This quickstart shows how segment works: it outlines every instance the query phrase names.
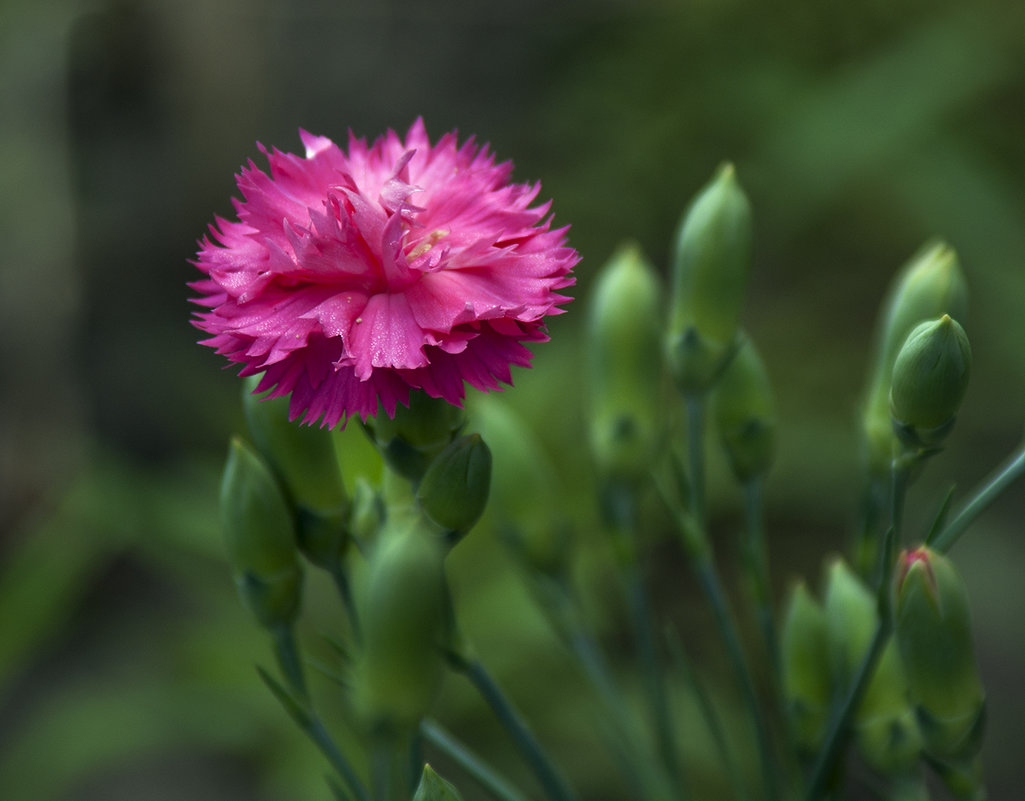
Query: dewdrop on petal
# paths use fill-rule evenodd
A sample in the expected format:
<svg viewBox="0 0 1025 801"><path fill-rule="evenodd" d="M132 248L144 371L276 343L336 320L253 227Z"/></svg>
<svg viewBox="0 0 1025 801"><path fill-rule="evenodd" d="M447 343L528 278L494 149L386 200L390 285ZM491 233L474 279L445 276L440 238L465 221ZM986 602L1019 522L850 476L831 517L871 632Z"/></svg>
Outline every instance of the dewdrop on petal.
<svg viewBox="0 0 1025 801"><path fill-rule="evenodd" d="M751 266L752 230L750 205L737 180L733 164L724 164L687 209L678 229L674 250L666 351L669 368L684 392L703 392L709 388L731 354L739 324Z"/></svg>
<svg viewBox="0 0 1025 801"><path fill-rule="evenodd" d="M890 396L890 408L895 431L902 442L911 448L931 448L941 443L952 427L968 386L971 364L971 350L966 334L960 325L948 315L943 315L940 319L922 323L911 332L895 359Z"/></svg>
<svg viewBox="0 0 1025 801"><path fill-rule="evenodd" d="M661 356L660 351L661 331L659 307L662 295L657 275L636 244L621 246L599 273L593 293L587 344L590 362L591 404L590 435L591 449L599 471L603 476L630 481L648 474L657 442L660 414Z"/></svg>
<svg viewBox="0 0 1025 801"><path fill-rule="evenodd" d="M927 244L917 252L895 277L883 306L878 326L876 349L869 386L867 390L862 416L869 466L876 473L889 474L894 437L889 410L889 396L894 362L901 347L917 324L948 314L962 320L967 311L967 286L955 249L943 242Z"/></svg>
<svg viewBox="0 0 1025 801"><path fill-rule="evenodd" d="M302 574L297 557L295 528L289 506L271 471L256 452L238 438L234 438L231 443L221 486L220 507L229 560L243 601L261 624L269 628L291 623L297 614L301 596Z"/></svg>

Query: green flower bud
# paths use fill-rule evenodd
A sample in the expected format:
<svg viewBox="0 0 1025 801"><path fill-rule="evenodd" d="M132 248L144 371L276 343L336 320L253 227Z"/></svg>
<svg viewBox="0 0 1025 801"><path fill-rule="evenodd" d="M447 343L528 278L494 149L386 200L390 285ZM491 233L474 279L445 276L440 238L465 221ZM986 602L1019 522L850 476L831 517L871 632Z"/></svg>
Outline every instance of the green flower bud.
<svg viewBox="0 0 1025 801"><path fill-rule="evenodd" d="M408 406L398 406L392 419L382 413L367 419L364 425L377 445L382 455L391 468L404 477L415 482L419 481L433 458L450 443L465 424L465 414L463 410L442 399L431 397L421 391L413 390L410 394Z"/></svg>
<svg viewBox="0 0 1025 801"><path fill-rule="evenodd" d="M430 765L425 765L421 779L412 801L462 801L462 797L453 785L438 775Z"/></svg>
<svg viewBox="0 0 1025 801"><path fill-rule="evenodd" d="M913 330L899 352L894 364L890 402L895 431L906 445L916 448L935 447L949 433L967 388L971 362L971 351L967 337L959 324L946 314L938 320L922 323Z"/></svg>
<svg viewBox="0 0 1025 801"><path fill-rule="evenodd" d="M533 430L509 405L496 396L480 395L473 406L473 420L492 445L493 470L488 513L495 521L499 530L517 558L532 571L556 576L568 566L570 546L570 526L564 514L563 495L559 477Z"/></svg>
<svg viewBox="0 0 1025 801"><path fill-rule="evenodd" d="M889 409L890 387L894 363L898 353L910 333L918 324L948 314L962 320L967 311L967 287L956 252L944 242L930 244L921 249L896 276L884 305L878 326L876 352L862 417L870 467L874 472L885 474L890 470L894 438Z"/></svg>
<svg viewBox="0 0 1025 801"><path fill-rule="evenodd" d="M448 590L443 567L444 549L440 538L414 520L398 528L386 526L377 540L370 557L362 601L363 649L357 666L354 687L357 707L372 733L399 734L413 727L426 713L439 685L443 663L440 647L445 639L448 614Z"/></svg>
<svg viewBox="0 0 1025 801"><path fill-rule="evenodd" d="M766 472L771 464L775 454L776 436L776 413L770 382L762 360L751 340L741 333L740 345L715 386L712 397L712 414L733 472L739 481L745 482Z"/></svg>
<svg viewBox="0 0 1025 801"><path fill-rule="evenodd" d="M246 380L242 404L254 444L270 466L295 510L298 547L312 562L322 567L328 567L337 562L347 541L346 520L349 513L349 501L342 480L330 432L325 430L301 425L289 419L288 402L284 397L260 400L252 393L260 377L254 376Z"/></svg>
<svg viewBox="0 0 1025 801"><path fill-rule="evenodd" d="M828 650L831 672L838 687L848 687L852 682L871 643L879 619L874 595L842 558L836 558L827 568L825 599Z"/></svg>
<svg viewBox="0 0 1025 801"><path fill-rule="evenodd" d="M794 586L785 609L781 634L781 653L783 688L791 717L793 732L799 747L807 753L814 753L820 747L829 716L831 692L825 611L812 596L804 583L800 582Z"/></svg>
<svg viewBox="0 0 1025 801"><path fill-rule="evenodd" d="M660 403L661 359L660 350L661 330L659 308L661 293L658 276L636 244L621 246L599 273L594 290L589 331L590 370L592 407L590 433L591 447L600 472L629 479L648 474L657 440Z"/></svg>
<svg viewBox="0 0 1025 801"><path fill-rule="evenodd" d="M417 490L417 498L421 508L429 519L456 537L464 536L482 515L487 502L491 478L492 461L491 452L478 433L462 436L450 444L430 463Z"/></svg>
<svg viewBox="0 0 1025 801"><path fill-rule="evenodd" d="M922 741L914 711L907 698L907 682L895 643L891 640L883 650L854 718L853 724L857 745L866 763L879 773L894 776L908 776L913 772L920 758Z"/></svg>
<svg viewBox="0 0 1025 801"><path fill-rule="evenodd" d="M749 202L737 181L733 164L723 164L711 182L699 193L685 213L677 232L672 271L671 309L667 339L667 358L674 376L684 392L702 392L710 386L732 351L734 337L738 329L751 263L751 215Z"/></svg>
<svg viewBox="0 0 1025 801"><path fill-rule="evenodd" d="M260 623L268 628L292 622L298 611L301 593L302 576L297 558L294 523L286 500L270 470L257 453L238 438L232 438L221 487L220 506L229 559L243 601Z"/></svg>
<svg viewBox="0 0 1025 801"><path fill-rule="evenodd" d="M916 709L926 749L935 758L942 761L965 759L978 752L984 724L984 693L975 660L971 637L967 591L951 560L927 547L923 546L900 555L894 583L894 614L895 638L908 681L910 698Z"/></svg>

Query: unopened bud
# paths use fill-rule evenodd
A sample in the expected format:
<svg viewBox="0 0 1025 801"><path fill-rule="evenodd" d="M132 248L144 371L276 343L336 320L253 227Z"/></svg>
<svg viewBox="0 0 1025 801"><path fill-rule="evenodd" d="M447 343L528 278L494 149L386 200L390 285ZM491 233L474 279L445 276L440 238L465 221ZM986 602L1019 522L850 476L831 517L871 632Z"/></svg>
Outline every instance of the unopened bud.
<svg viewBox="0 0 1025 801"><path fill-rule="evenodd" d="M882 309L878 327L876 351L862 416L870 468L876 473L889 473L894 438L889 409L890 383L897 354L910 333L918 324L948 314L957 319L963 319L967 311L967 292L966 283L955 250L944 242L927 244L903 267L894 280Z"/></svg>
<svg viewBox="0 0 1025 801"><path fill-rule="evenodd" d="M465 535L481 516L486 506L490 487L492 461L491 452L478 433L462 436L450 444L437 455L427 469L418 487L417 498L422 509L429 519L452 535L459 537Z"/></svg>
<svg viewBox="0 0 1025 801"><path fill-rule="evenodd" d="M453 785L437 774L430 765L425 765L420 782L413 797L413 801L462 801L462 797Z"/></svg>
<svg viewBox="0 0 1025 801"><path fill-rule="evenodd" d="M368 726L377 733L401 733L412 727L425 715L438 687L442 666L441 648L443 644L448 606L448 591L443 567L444 549L439 539L420 524L407 522L400 529L384 528L370 557L362 607L363 649L355 677L355 696L358 708Z"/></svg>
<svg viewBox="0 0 1025 801"><path fill-rule="evenodd" d="M672 276L671 307L666 347L668 361L676 380L684 391L699 392L706 390L712 383L731 353L741 314L751 265L751 212L748 200L738 183L733 164L722 165L713 179L695 198L682 219L675 242Z"/></svg>
<svg viewBox="0 0 1025 801"><path fill-rule="evenodd" d="M858 748L866 762L877 772L891 776L905 777L913 773L921 755L922 741L914 711L907 699L907 683L896 646L891 639L883 650L854 718L853 725Z"/></svg>
<svg viewBox="0 0 1025 801"><path fill-rule="evenodd" d="M940 319L919 324L910 334L898 354L894 366L890 398L891 413L898 436L906 445L916 448L934 447L942 441L952 427L968 385L971 362L970 345L962 327L948 315L943 315Z"/></svg>
<svg viewBox="0 0 1025 801"><path fill-rule="evenodd" d="M762 360L750 339L741 334L740 345L715 386L712 397L713 417L733 472L739 481L745 482L766 472L774 459L776 439L776 413L770 382Z"/></svg>
<svg viewBox="0 0 1025 801"><path fill-rule="evenodd" d="M601 473L629 479L647 474L657 441L660 403L661 360L660 287L656 272L635 244L622 246L600 271L594 291L588 339L592 406L590 436L592 452Z"/></svg>
<svg viewBox="0 0 1025 801"><path fill-rule="evenodd" d="M291 623L298 612L301 593L302 576L297 557L294 523L287 502L272 473L257 453L238 438L234 438L231 443L221 487L220 507L229 558L243 602L263 625L270 627Z"/></svg>
<svg viewBox="0 0 1025 801"><path fill-rule="evenodd" d="M964 759L976 754L981 744L985 713L984 693L975 660L971 636L967 590L951 559L925 546L900 554L894 585L894 615L895 637L908 682L910 698L916 709L926 749L935 758L942 761Z"/></svg>
<svg viewBox="0 0 1025 801"><path fill-rule="evenodd" d="M832 673L839 687L850 686L871 643L878 621L877 605L873 594L842 558L836 558L827 568L825 599L829 656Z"/></svg>
<svg viewBox="0 0 1025 801"><path fill-rule="evenodd" d="M259 378L255 376L246 380L246 388L243 393L243 406L248 426L255 445L275 474L294 510L299 549L316 565L328 568L337 562L348 539L345 522L349 512L349 500L346 494L330 431L302 425L289 419L288 400L283 397L260 400L253 393Z"/></svg>
<svg viewBox="0 0 1025 801"><path fill-rule="evenodd" d="M781 636L781 652L783 687L797 744L805 753L813 753L820 747L829 715L831 696L829 661L827 650L826 615L822 607L812 596L802 581L795 585L784 612Z"/></svg>

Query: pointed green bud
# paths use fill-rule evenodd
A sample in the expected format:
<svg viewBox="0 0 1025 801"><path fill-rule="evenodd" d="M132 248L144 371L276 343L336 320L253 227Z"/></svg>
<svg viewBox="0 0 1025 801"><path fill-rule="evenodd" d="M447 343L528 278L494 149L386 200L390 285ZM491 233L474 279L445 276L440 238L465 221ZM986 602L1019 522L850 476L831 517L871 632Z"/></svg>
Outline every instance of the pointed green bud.
<svg viewBox="0 0 1025 801"><path fill-rule="evenodd" d="M968 385L971 362L970 345L962 327L947 314L937 320L921 323L911 333L898 354L894 366L890 398L890 406L894 429L903 443L914 448L928 448L937 446L951 430Z"/></svg>
<svg viewBox="0 0 1025 801"><path fill-rule="evenodd" d="M980 748L985 716L984 694L975 659L970 628L967 590L951 559L925 546L900 554L894 582L894 614L895 638L907 678L910 697L916 709L926 749L935 759L946 761L971 757Z"/></svg>
<svg viewBox="0 0 1025 801"><path fill-rule="evenodd" d="M873 594L843 559L837 558L827 566L825 598L828 648L831 671L837 686L845 687L850 686L870 645L878 620L877 606Z"/></svg>
<svg viewBox="0 0 1025 801"><path fill-rule="evenodd" d="M243 407L253 443L274 472L294 510L299 548L314 564L326 568L337 562L347 541L346 522L349 511L349 502L342 479L332 439L329 431L299 424L289 419L288 400L284 397L261 400L253 393L260 377L254 376L246 380L243 395Z"/></svg>
<svg viewBox="0 0 1025 801"><path fill-rule="evenodd" d="M221 486L220 507L229 560L243 601L263 626L272 627L292 622L298 611L301 593L302 576L297 557L294 523L286 500L269 468L255 451L237 437L232 439Z"/></svg>
<svg viewBox="0 0 1025 801"><path fill-rule="evenodd" d="M956 253L948 244L939 242L928 244L912 257L895 278L883 307L876 336L876 351L862 416L870 469L879 474L887 474L890 468L894 438L889 409L890 386L894 363L901 347L917 324L949 314L956 319L963 319L967 311L967 287Z"/></svg>
<svg viewBox="0 0 1025 801"><path fill-rule="evenodd" d="M364 425L390 467L398 473L413 482L419 481L430 462L443 448L449 444L465 424L465 411L439 398L434 398L419 390L414 390L410 393L408 406L398 405L392 418L382 413L367 419Z"/></svg>
<svg viewBox="0 0 1025 801"><path fill-rule="evenodd" d="M881 774L900 777L913 773L921 756L922 740L914 711L907 698L907 683L895 643L891 640L883 650L854 718L853 725L857 746L867 764Z"/></svg>
<svg viewBox="0 0 1025 801"><path fill-rule="evenodd" d="M784 611L780 645L781 649L783 688L791 719L793 732L799 747L806 753L815 753L820 746L828 720L831 697L830 675L827 642L826 614L822 607L812 596L803 581L794 586Z"/></svg>
<svg viewBox="0 0 1025 801"><path fill-rule="evenodd" d="M453 785L438 775L429 764L424 766L421 779L412 801L462 801L462 797Z"/></svg>
<svg viewBox="0 0 1025 801"><path fill-rule="evenodd" d="M374 733L399 734L413 727L427 712L439 685L443 663L440 649L445 639L448 610L448 591L443 565L444 543L420 521L405 521L400 528L385 527L376 541L370 557L362 601L363 649L357 664L354 686L356 704L364 721Z"/></svg>
<svg viewBox="0 0 1025 801"><path fill-rule="evenodd" d="M498 396L482 395L476 399L473 409L474 420L491 445L493 456L492 486L489 498L488 511L503 538L517 558L530 570L550 575L562 573L568 566L571 540L569 518L566 513L560 477L538 438L526 421Z"/></svg>
<svg viewBox="0 0 1025 801"><path fill-rule="evenodd" d="M746 335L741 334L739 347L714 388L712 396L712 416L733 471L739 481L744 482L767 472L775 456L776 434L776 417L774 400L767 372L755 346Z"/></svg>
<svg viewBox="0 0 1025 801"><path fill-rule="evenodd" d="M734 337L738 328L751 266L752 229L750 205L736 178L733 164L723 164L711 182L699 193L683 216L676 237L672 270L671 309L666 343L668 363L680 387L686 392L702 392L711 385L732 351Z"/></svg>
<svg viewBox="0 0 1025 801"><path fill-rule="evenodd" d="M379 492L363 477L359 475L355 482L351 516L349 522L349 527L353 535L361 542L369 542L375 537L386 516L384 502Z"/></svg>
<svg viewBox="0 0 1025 801"><path fill-rule="evenodd" d="M491 452L479 434L474 433L455 440L438 454L427 469L417 489L417 499L427 517L455 538L463 537L480 518L486 506L490 487L492 463Z"/></svg>
<svg viewBox="0 0 1025 801"><path fill-rule="evenodd" d="M629 479L648 474L658 436L661 372L660 282L654 269L634 243L621 247L603 267L596 280L591 310L588 341L591 387L591 446L598 468L603 474Z"/></svg>

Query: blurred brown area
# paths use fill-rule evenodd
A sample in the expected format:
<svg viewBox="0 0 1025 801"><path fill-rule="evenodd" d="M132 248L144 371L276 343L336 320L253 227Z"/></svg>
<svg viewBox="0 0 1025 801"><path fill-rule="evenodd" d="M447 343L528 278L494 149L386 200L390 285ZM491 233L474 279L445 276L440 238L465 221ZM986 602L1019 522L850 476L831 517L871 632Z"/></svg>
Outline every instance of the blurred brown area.
<svg viewBox="0 0 1025 801"><path fill-rule="evenodd" d="M264 145L298 151L298 127L344 141L348 130L371 139L422 114L433 138L452 128L491 143L499 157L515 159L517 180L539 180L584 260L578 270L577 303L551 326L554 341L538 348L537 370L521 374L509 400L527 410L554 454L578 452L562 469L580 467L580 326L591 276L622 239L635 238L664 270L673 229L688 198L725 158L734 161L756 211L756 267L745 324L761 347L779 396L783 449L768 491L778 590L797 572L817 574L824 553L842 546L857 498L857 448L853 422L867 363L876 308L891 274L929 237L944 237L958 249L972 292L973 383L954 437L912 494L909 525L925 527L946 484L973 487L1021 440L1025 415L1025 8L1010 0L849 4L592 0L491 4L457 0L217 0L111 0L96 2L6 0L0 8L0 441L0 797L14 799L327 798L317 758L267 699L249 664L269 660L234 597L217 541L216 484L227 436L239 426L238 383L189 325L190 256L214 214L232 214L233 174ZM1020 573L1025 494L1019 484L954 552L973 592L980 662L991 697L990 733L984 755L992 798L1013 798L1023 776L1016 745L1025 703L1016 686L1025 664ZM480 544L481 559L497 575L474 603L506 612L508 630L528 635L527 648L484 632L517 696L526 699L536 650L549 645L503 561ZM533 710L597 799L604 777L561 727L578 716L546 721L540 696ZM672 569L660 568L656 595L686 616ZM449 704L480 730L479 743L506 746L455 694ZM736 517L735 498L719 480L715 507L727 528ZM594 514L578 486L581 519Z"/></svg>

